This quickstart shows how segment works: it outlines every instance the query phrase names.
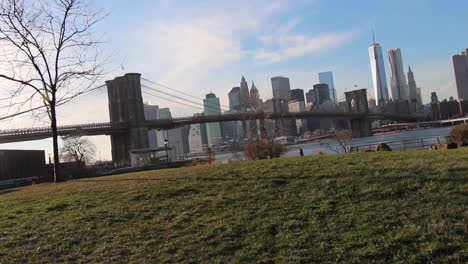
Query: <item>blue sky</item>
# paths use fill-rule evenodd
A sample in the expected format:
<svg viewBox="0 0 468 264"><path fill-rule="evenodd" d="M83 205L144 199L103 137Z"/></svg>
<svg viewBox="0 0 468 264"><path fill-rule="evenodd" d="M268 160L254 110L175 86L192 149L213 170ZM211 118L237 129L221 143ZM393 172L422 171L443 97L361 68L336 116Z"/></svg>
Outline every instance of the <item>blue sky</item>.
<svg viewBox="0 0 468 264"><path fill-rule="evenodd" d="M127 72L140 72L146 78L199 97L211 91L216 92L224 106L228 104L227 94L232 87L238 86L242 75L249 81L254 80L262 98L267 100L271 95L270 77L280 75L289 77L293 88L311 89L318 81L318 72L330 70L334 72L338 97L355 86L372 90L368 48L372 41L371 28L375 27L376 39L385 49L401 48L405 69L411 64L418 86L422 88L424 101L428 102L431 91L436 91L441 99L456 96L451 57L468 47L468 0L411 0L375 1L365 0L239 0L235 1L195 0L110 0L90 1L92 8L101 9L108 15L96 30L105 42L102 51L111 56L111 62L106 66L113 71L105 78L109 79ZM107 116L105 94L101 94L83 110L77 102L66 109L59 120L63 125L76 122L76 113L86 111L100 114L101 119ZM198 110L147 97L145 101L165 107L170 107L175 115L190 115ZM3 148L51 149L49 140L25 143L2 145ZM101 157L110 158L109 138L97 137L92 140L103 148Z"/></svg>
<svg viewBox="0 0 468 264"><path fill-rule="evenodd" d="M418 0L368 1L323 0L273 1L256 0L248 1L181 1L173 0L151 1L138 1L138 6L132 1L118 0L109 5L107 1L96 2L96 7L104 9L109 15L102 27L107 42L106 51L112 51L114 63L123 63L126 71L140 72L149 79L201 96L213 90L225 103L230 88L237 85L242 74L249 80L255 80L263 97L271 96L270 76L281 75L289 77L293 88L309 89L318 81L317 72L333 70L339 95L357 85L364 88L372 89L369 61L367 48L371 43L371 26L375 28L377 41L386 49L401 48L405 67L412 66L418 85L423 88L423 97L426 102L431 91L437 91L442 98L456 95L450 57L468 47L468 34L463 34L468 26L468 1L457 0L453 1Z"/></svg>

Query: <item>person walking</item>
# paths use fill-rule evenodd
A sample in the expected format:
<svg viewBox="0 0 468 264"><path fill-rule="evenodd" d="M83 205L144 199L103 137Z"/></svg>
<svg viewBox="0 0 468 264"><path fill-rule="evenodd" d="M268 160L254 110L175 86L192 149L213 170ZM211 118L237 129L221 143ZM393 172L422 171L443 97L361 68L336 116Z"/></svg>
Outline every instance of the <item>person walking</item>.
<svg viewBox="0 0 468 264"><path fill-rule="evenodd" d="M303 157L304 155L303 149L301 147L300 149L300 156Z"/></svg>

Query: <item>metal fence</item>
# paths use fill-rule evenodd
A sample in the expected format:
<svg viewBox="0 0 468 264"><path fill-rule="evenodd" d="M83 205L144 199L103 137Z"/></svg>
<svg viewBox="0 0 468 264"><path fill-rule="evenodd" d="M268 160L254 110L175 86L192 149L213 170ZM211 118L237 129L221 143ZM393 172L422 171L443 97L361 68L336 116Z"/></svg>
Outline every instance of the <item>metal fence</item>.
<svg viewBox="0 0 468 264"><path fill-rule="evenodd" d="M349 150L352 152L356 152L375 151L379 144L384 143L390 147L394 151L402 150L427 149L437 144L445 144L451 141L447 137L432 137L428 138L423 138L406 140L400 141L382 142L371 144L366 145L354 146Z"/></svg>

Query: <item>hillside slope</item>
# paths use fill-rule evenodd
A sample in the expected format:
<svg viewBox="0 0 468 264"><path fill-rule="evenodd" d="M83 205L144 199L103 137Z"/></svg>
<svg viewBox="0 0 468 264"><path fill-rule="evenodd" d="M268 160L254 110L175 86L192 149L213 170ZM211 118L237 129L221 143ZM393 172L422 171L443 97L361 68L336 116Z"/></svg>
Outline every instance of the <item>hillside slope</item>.
<svg viewBox="0 0 468 264"><path fill-rule="evenodd" d="M467 245L468 189L468 149L449 151L418 151L317 156L166 170L80 180L57 184L45 184L10 190L0 191L0 263L281 263L317 263L330 262L359 263L424 263L429 262L466 263L468 259Z"/></svg>

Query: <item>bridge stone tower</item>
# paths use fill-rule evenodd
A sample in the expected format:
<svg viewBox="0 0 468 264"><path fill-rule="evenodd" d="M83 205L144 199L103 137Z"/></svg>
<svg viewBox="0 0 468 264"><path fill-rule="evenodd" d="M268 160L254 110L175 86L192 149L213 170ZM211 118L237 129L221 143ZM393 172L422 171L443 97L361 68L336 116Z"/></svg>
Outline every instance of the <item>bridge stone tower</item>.
<svg viewBox="0 0 468 264"><path fill-rule="evenodd" d="M368 114L369 110L367 98L367 89L362 89L360 90L356 90L345 93L346 99L346 104L348 112L357 113ZM350 129L351 129L354 137L367 137L372 135L372 129L370 120L363 118L353 119L349 121L350 125Z"/></svg>
<svg viewBox="0 0 468 264"><path fill-rule="evenodd" d="M110 121L113 124L121 123L127 125L127 133L113 134L111 136L112 158L115 165L120 166L124 166L130 164L130 155L129 151L135 149L143 149L149 147L148 136L148 129L142 125L145 121L143 101L141 91L140 74L136 73L128 73L121 77L118 77L113 80L106 82L108 92Z"/></svg>

